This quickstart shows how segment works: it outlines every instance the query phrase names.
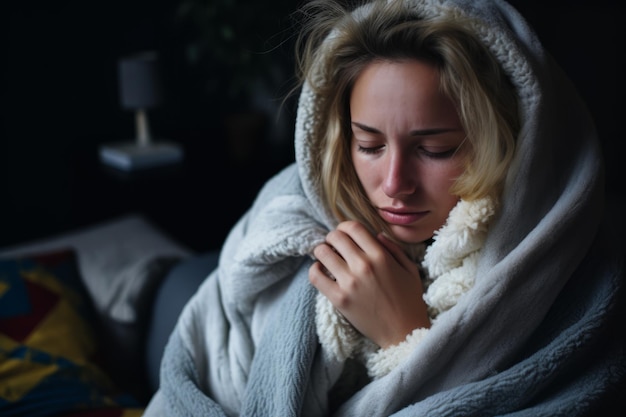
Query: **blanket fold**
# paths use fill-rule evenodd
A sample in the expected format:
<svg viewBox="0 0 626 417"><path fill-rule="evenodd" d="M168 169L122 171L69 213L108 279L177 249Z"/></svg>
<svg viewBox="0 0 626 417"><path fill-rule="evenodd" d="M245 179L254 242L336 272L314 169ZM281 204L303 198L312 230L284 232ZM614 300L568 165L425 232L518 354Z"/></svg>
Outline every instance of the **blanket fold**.
<svg viewBox="0 0 626 417"><path fill-rule="evenodd" d="M602 240L606 236L600 234L588 257L562 291L540 327L536 329L530 342L518 352L510 367L496 370L489 377L422 398L410 389L397 390L395 385L388 389L381 389L388 381L382 380L363 389L337 411L336 416L390 415L399 416L431 415L456 417L482 415L551 416L592 415L614 384L624 381L626 365L622 324L626 318L624 311L623 260L619 249ZM307 282L305 264L288 289L280 309L276 311L251 366L240 416L275 416L324 415L326 397L321 399L315 392L330 389L332 381L321 378L311 382L317 347L313 316L315 291ZM163 382L161 392L167 399L168 415L192 415L219 416L230 415L202 392L195 363L178 334L174 333L168 345L161 376ZM390 407L389 400L394 394L399 398Z"/></svg>

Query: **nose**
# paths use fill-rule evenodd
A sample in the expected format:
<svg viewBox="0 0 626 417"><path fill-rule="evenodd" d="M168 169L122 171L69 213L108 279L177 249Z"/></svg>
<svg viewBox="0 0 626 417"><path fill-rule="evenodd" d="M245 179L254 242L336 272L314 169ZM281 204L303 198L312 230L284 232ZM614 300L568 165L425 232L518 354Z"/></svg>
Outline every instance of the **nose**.
<svg viewBox="0 0 626 417"><path fill-rule="evenodd" d="M395 153L389 156L382 187L384 192L388 197L393 198L413 194L416 190L418 184L417 173L417 169L406 156L404 156L399 153Z"/></svg>

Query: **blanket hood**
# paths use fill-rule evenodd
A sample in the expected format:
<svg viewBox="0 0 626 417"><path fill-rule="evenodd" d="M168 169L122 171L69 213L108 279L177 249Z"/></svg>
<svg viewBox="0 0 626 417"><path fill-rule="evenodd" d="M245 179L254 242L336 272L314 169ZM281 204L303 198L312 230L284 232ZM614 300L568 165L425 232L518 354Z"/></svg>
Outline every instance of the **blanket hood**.
<svg viewBox="0 0 626 417"><path fill-rule="evenodd" d="M507 176L498 214L492 224L479 262L475 286L467 297L461 299L455 308L445 313L426 341L413 353L406 369L413 370L393 380L401 384L421 384L428 379L433 391L492 374L505 365L538 325L587 252L599 226L603 208L603 164L594 124L579 95L521 15L507 2L495 0L389 0L402 2L404 7L425 18L449 15L466 15L474 21L472 29L501 64L518 92L522 128L517 138L515 157ZM323 121L316 119L316 108L324 97L317 97L306 82L300 93L296 123L295 150L297 164L304 191L320 218L331 227L336 223L328 208L322 204L314 161L319 144L315 143L315 132ZM401 387L388 381L384 384L372 383L372 389L363 390L354 401L363 400L368 395L377 398L381 390L391 395ZM361 16L368 13L366 8L359 11ZM374 400L363 402L373 405Z"/></svg>
<svg viewBox="0 0 626 417"><path fill-rule="evenodd" d="M472 29L487 46L501 64L515 86L520 99L522 126L518 141L517 157L510 172L505 194L509 194L514 187L517 193L524 188L524 197L518 196L518 200L550 190L553 202L559 192L554 189L554 184L562 181L576 166L575 156L581 149L568 149L577 146L578 140L570 142L569 135L574 134L587 146L597 148L593 123L583 104L572 86L567 84L561 71L544 49L536 35L523 18L513 7L504 1L491 0L389 0L402 3L406 8L421 17L428 18L461 15L475 19L476 24ZM315 203L317 212L327 225L332 226L337 223L329 209L322 204L320 186L315 179L319 177L314 164L319 148L315 133L319 126L316 109L323 98L315 95L309 84L305 83L299 96L295 135L295 155L305 194ZM594 182L588 186L595 190L602 179L602 166L593 166L590 172L580 174ZM535 210L523 209L530 221L527 230L538 219L531 212L546 212L551 204L549 197L544 206ZM354 11L355 15L367 15L367 6ZM599 149L589 149L592 158L599 158ZM563 172L562 162L570 161L568 172ZM577 119L566 119L571 112L577 115ZM550 85L553 78L559 79L559 85ZM528 205L534 206L538 199L533 199ZM560 131L551 131L557 126L561 127ZM557 121L555 117L563 118Z"/></svg>

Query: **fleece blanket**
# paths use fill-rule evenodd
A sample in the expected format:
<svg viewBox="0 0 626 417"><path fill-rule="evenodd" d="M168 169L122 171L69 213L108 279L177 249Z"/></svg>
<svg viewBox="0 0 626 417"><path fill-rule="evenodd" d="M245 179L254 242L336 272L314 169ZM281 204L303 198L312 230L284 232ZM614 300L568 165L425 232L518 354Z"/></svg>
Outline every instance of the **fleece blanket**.
<svg viewBox="0 0 626 417"><path fill-rule="evenodd" d="M438 389L435 380L422 386L408 382L415 370L404 365L384 378L371 382L334 413L338 416L462 416L485 415L548 416L593 415L599 404L604 405L623 382L626 365L622 324L625 318L623 305L623 262L614 230L602 229L585 259L560 293L542 322L508 362L508 366L493 367L492 371L480 378ZM149 409L167 415L328 416L325 393L332 388L332 364L324 363L320 356L314 318L316 290L308 283L307 271L310 261L293 262L297 257L286 257L278 262L285 270L295 269L295 275L280 291L283 302L265 318L265 331L256 341L246 340L246 353L238 343L229 347L228 339L252 324L233 319L225 300L227 291L220 287L220 268L212 273L195 297L203 303L189 303L201 312L191 322L187 313L169 341L161 373L161 388ZM278 263L267 254L268 263L248 264L250 271ZM207 361L202 349L195 352L188 347L201 345L217 359ZM282 182L282 190L287 189L280 175L271 184ZM208 307L217 303L225 306L221 311ZM211 387L204 385L209 378L218 381ZM226 244L222 257L226 258L231 246ZM287 169L282 176L291 177L294 169ZM244 228L245 218L236 229ZM219 345L216 350L208 345Z"/></svg>
<svg viewBox="0 0 626 417"><path fill-rule="evenodd" d="M397 0L422 17L465 14L474 18L474 30L497 58L518 90L522 120L515 159L509 173L498 214L491 225L479 259L474 287L451 309L441 314L427 335L403 363L382 378L349 387L338 407L331 406L328 394L348 364L333 361L323 354L315 331L315 290L308 282L309 253L337 223L321 200L312 162L316 151L316 103L320 100L306 84L301 91L296 124L296 162L268 182L249 211L233 229L223 247L219 265L186 306L165 350L160 387L147 409L145 415L262 416L375 416L404 415L447 416L499 415L558 416L594 415L623 383L625 371L623 318L623 229L616 231L615 221L621 213L604 212L602 159L593 122L576 92L523 19L508 3L495 0Z"/></svg>

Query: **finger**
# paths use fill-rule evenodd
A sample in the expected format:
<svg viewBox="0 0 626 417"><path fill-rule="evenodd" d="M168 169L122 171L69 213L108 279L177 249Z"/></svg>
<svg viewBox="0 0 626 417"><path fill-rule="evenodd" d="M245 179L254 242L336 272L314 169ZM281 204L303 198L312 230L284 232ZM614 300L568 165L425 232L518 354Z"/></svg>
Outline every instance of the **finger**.
<svg viewBox="0 0 626 417"><path fill-rule="evenodd" d="M382 233L379 233L377 236L378 241L383 245L399 264L403 266L406 269L412 269L414 266L414 264L405 253L401 247L395 242Z"/></svg>
<svg viewBox="0 0 626 417"><path fill-rule="evenodd" d="M346 269L346 265L345 261L341 255L334 247L326 243L324 243L317 246L314 250L314 254L316 258L320 263L327 275L332 276L334 279Z"/></svg>
<svg viewBox="0 0 626 417"><path fill-rule="evenodd" d="M350 246L346 246L345 250L346 250L348 254L357 255L361 252L370 253L380 249L380 244L377 240L374 235L371 234L367 228L360 223L355 221L347 221L339 224L336 230L343 233L346 238L346 242L350 242Z"/></svg>
<svg viewBox="0 0 626 417"><path fill-rule="evenodd" d="M313 263L309 269L309 280L313 286L317 289L323 294L327 296L333 291L333 287L336 287L337 284L332 280L326 272L326 268L321 264L322 263L318 261Z"/></svg>

